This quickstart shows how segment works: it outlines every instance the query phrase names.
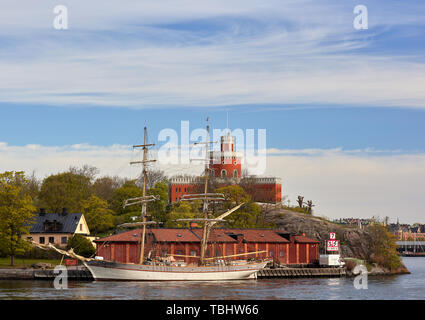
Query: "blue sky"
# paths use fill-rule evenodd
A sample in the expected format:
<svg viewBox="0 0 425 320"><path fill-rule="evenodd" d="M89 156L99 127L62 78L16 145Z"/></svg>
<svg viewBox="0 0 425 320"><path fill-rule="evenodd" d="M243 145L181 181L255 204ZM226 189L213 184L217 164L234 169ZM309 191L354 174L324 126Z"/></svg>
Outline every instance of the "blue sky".
<svg viewBox="0 0 425 320"><path fill-rule="evenodd" d="M74 0L62 2L68 9L69 30L53 29L54 8L58 3L52 0L40 2L3 0L0 13L0 171L15 170L35 171L40 177L66 169L71 165L91 164L98 166L103 174L117 174L132 155L130 145L141 142L144 120L149 122L151 140L155 141L159 131L165 128L180 129L180 121L189 120L192 129L203 127L208 115L214 128L224 129L228 110L231 128L267 129L267 146L270 155L266 174L282 177L284 194L294 201L299 193L314 200L319 213L330 217L355 216L368 217L385 213L395 220L399 215L411 223L425 218L425 50L425 3L421 1L385 1L241 0L196 1L192 0L126 0L115 2ZM368 8L368 30L353 29L353 9L360 3ZM190 168L176 168L173 173Z"/></svg>
<svg viewBox="0 0 425 320"><path fill-rule="evenodd" d="M213 128L226 128L226 111L229 115L229 124L231 128L251 129L267 129L267 147L283 149L325 148L341 148L349 150L372 148L385 154L389 152L406 153L423 153L425 149L425 111L418 109L384 108L374 107L356 108L352 107L328 108L321 106L310 107L304 106L244 106L212 108L207 111L203 108L145 109L141 110L124 108L86 107L70 107L1 105L3 119L16 119L16 121L5 121L0 128L0 140L12 145L23 146L29 144L37 144L49 146L68 145L83 143L104 146L115 144L132 144L143 138L143 123L146 118L149 122L150 136L154 139L163 128L172 128L180 132L180 121L188 120L192 129L204 127L204 119L209 115Z"/></svg>

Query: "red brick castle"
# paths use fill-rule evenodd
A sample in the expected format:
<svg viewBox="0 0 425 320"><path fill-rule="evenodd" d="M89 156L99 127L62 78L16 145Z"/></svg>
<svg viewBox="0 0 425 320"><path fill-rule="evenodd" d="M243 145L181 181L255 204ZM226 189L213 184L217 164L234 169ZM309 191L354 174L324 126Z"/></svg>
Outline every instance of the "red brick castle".
<svg viewBox="0 0 425 320"><path fill-rule="evenodd" d="M215 188L238 184L245 189L247 193L251 195L253 200L257 202L276 203L281 202L281 182L280 178L270 177L256 177L242 178L242 167L241 162L242 154L236 151L235 142L235 137L228 134L221 137L220 151L209 151L209 167ZM179 177L170 179L170 202L175 202L179 200L182 195L194 193L199 193L203 192L202 187L205 181L200 177Z"/></svg>

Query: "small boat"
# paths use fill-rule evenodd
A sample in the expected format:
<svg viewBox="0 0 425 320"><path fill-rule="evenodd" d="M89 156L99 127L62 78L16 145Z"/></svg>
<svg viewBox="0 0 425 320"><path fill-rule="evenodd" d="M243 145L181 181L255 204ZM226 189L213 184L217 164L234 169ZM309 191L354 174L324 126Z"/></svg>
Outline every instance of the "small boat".
<svg viewBox="0 0 425 320"><path fill-rule="evenodd" d="M154 144L148 144L146 139L147 135L146 124L144 130L144 144L135 146L143 148L143 160L134 163L142 163L144 180L142 197L125 200L124 207L137 204L142 204L141 222L123 224L121 227L142 227L141 239L140 260L138 264L130 263L122 263L97 259L82 259L83 263L91 273L95 280L151 281L210 281L256 279L258 271L266 266L269 260L253 261L244 260L232 261L225 261L227 257L244 256L265 252L264 251L252 252L230 256L212 257L206 257L206 252L210 230L216 223L225 221L224 218L240 208L243 203L236 206L215 218L209 218L208 202L224 201L224 194L208 193L208 179L210 172L208 159L209 131L209 126L207 122L207 129L206 150L205 183L204 193L187 195L183 196L181 201L190 201L201 200L203 204L203 218L179 219L175 221L203 222L203 233L201 241L201 247L198 265L172 264L168 261L151 260L144 257L145 248L146 226L157 222L153 221L147 221L146 206L147 202L158 200L154 195L146 195L147 170L146 164L155 160L147 160L147 148ZM182 254L178 257L187 257Z"/></svg>

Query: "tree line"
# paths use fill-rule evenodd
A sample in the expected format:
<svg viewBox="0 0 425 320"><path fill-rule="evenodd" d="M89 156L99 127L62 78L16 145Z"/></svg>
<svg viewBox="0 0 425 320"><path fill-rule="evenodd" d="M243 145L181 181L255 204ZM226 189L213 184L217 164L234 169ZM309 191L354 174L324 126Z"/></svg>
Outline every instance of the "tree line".
<svg viewBox="0 0 425 320"><path fill-rule="evenodd" d="M40 208L44 208L47 213L60 213L64 207L70 213L74 212L83 213L85 217L92 235L101 236L112 234L119 224L140 220L141 205L136 205L123 208L124 200L141 196L141 188L144 178L130 179L113 176L100 176L97 168L85 165L79 168L71 167L66 171L50 175L42 179L38 179L34 174L26 176L24 172L8 172L0 173L0 251L15 255L26 248L21 239L21 235L29 232L31 223ZM161 171L150 171L146 180L147 194L158 196L159 200L148 203L148 213L151 219L162 223L163 227L187 227L189 222L175 222L176 219L202 217L202 202L187 202L169 203L169 196L168 177ZM268 227L260 218L261 209L251 198L241 186L232 185L227 187L213 188L214 192L223 193L225 197L224 203L214 205L213 210L216 216L235 205L244 202L245 204L237 213L229 216L225 227L241 228Z"/></svg>

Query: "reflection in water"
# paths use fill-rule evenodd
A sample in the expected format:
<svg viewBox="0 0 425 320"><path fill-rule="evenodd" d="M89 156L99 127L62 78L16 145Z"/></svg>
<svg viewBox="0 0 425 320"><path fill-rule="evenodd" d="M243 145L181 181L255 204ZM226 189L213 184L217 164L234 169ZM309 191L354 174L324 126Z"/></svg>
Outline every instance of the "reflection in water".
<svg viewBox="0 0 425 320"><path fill-rule="evenodd" d="M369 277L368 290L355 290L352 278L329 278L269 279L240 281L200 282L99 282L68 282L69 289L65 290L55 290L52 281L0 281L0 299L123 299L147 300L152 299L183 299L187 300L194 299L228 300L249 299L255 300L260 299L425 299L425 258L404 258L404 262L412 274L386 277Z"/></svg>

